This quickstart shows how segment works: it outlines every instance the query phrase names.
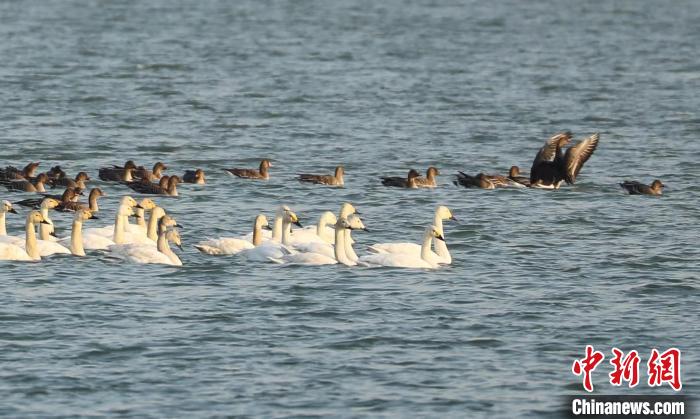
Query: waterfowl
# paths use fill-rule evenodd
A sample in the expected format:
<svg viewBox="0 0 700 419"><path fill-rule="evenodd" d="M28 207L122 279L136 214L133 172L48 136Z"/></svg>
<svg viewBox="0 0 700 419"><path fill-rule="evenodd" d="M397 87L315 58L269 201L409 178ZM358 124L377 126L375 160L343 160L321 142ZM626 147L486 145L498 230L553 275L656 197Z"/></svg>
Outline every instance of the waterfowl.
<svg viewBox="0 0 700 419"><path fill-rule="evenodd" d="M54 187L62 186L63 187L68 187L76 189L86 189L86 185L85 182L90 181L90 179L87 173L81 170L76 176L74 180L64 176L59 178L50 179L50 184ZM50 178L48 174L46 175Z"/></svg>
<svg viewBox="0 0 700 419"><path fill-rule="evenodd" d="M39 211L47 222L39 224L39 232L40 240L45 241L56 241L54 225L52 221L49 217L49 210L57 208L60 204L60 201L52 198L44 198L41 203Z"/></svg>
<svg viewBox="0 0 700 419"><path fill-rule="evenodd" d="M49 181L48 177L45 173L40 173L36 178L35 182L25 179L17 179L5 182L4 183L8 190L13 191L19 191L36 193L37 192L46 192L44 185Z"/></svg>
<svg viewBox="0 0 700 419"><path fill-rule="evenodd" d="M337 218L331 211L323 212L315 226L308 226L302 229L293 230L290 239L290 243L295 246L306 243L324 243L333 244L335 239L334 228L337 222Z"/></svg>
<svg viewBox="0 0 700 419"><path fill-rule="evenodd" d="M436 167L431 166L427 169L426 173L426 177L417 177L415 180L417 187L437 187L437 177L440 173Z"/></svg>
<svg viewBox="0 0 700 419"><path fill-rule="evenodd" d="M210 255L234 255L246 249L251 249L255 247L260 246L263 242L262 230L265 228L269 229L268 221L265 215L260 214L255 219L253 226L253 231L252 242L248 240L240 238L231 238L221 237L217 239L209 239L201 242L194 246L198 250L203 253Z"/></svg>
<svg viewBox="0 0 700 419"><path fill-rule="evenodd" d="M353 214L348 218L342 218L337 221L335 225L334 245L332 249L332 254L328 255L326 251L316 252L317 251L301 252L291 252L280 258L270 258L270 260L277 263L286 264L321 265L334 264L341 263L347 266L353 266L357 264L355 261L350 260L347 256L346 246L351 246L347 236L347 231L353 229L358 229L365 230L364 225L359 218ZM321 249L325 250L331 247L323 242Z"/></svg>
<svg viewBox="0 0 700 419"><path fill-rule="evenodd" d="M415 255L400 253L381 253L362 256L360 259L361 264L368 266L378 266L404 268L425 269L435 269L440 265L431 257L430 250L433 239L444 241L444 239L435 226L429 226L424 232L420 258L416 258Z"/></svg>
<svg viewBox="0 0 700 419"><path fill-rule="evenodd" d="M646 185L637 181L625 181L619 185L624 189L631 195L654 195L658 196L662 195L665 186L660 180L656 179L650 185Z"/></svg>
<svg viewBox="0 0 700 419"><path fill-rule="evenodd" d="M144 179L140 182L133 182L127 183L128 187L137 192L143 194L151 194L178 197L177 186L182 180L176 174L167 180L167 187L162 187L159 185L151 183Z"/></svg>
<svg viewBox="0 0 700 419"><path fill-rule="evenodd" d="M66 174L63 170L60 165L58 165L51 167L46 173L49 178L51 183L55 180L59 179L66 178Z"/></svg>
<svg viewBox="0 0 700 419"><path fill-rule="evenodd" d="M4 169L0 169L0 180L7 181L17 180L21 179L28 180L35 177L36 171L41 162L30 162L21 170L17 168L12 166L8 166Z"/></svg>
<svg viewBox="0 0 700 419"><path fill-rule="evenodd" d="M146 169L142 166L136 167L133 176L142 179L146 179L149 181L154 182L158 180L162 177L162 172L168 168L164 163L160 162L156 162L151 170Z"/></svg>
<svg viewBox="0 0 700 419"><path fill-rule="evenodd" d="M334 186L344 186L344 168L341 166L337 166L334 175L325 175L303 174L299 174L298 180L301 182Z"/></svg>
<svg viewBox="0 0 700 419"><path fill-rule="evenodd" d="M38 224L48 223L43 217L39 211L32 211L27 215L25 227L26 233L24 244L24 247L9 243L0 243L0 260L29 261L37 261L41 259L41 257L37 243L35 227Z"/></svg>
<svg viewBox="0 0 700 419"><path fill-rule="evenodd" d="M194 170L186 170L184 174L182 179L184 183L190 183L202 185L206 184L205 174L202 169L198 169Z"/></svg>
<svg viewBox="0 0 700 419"><path fill-rule="evenodd" d="M166 175L163 175L160 179L158 183L158 185L160 188L167 189L168 183L170 179L170 176Z"/></svg>
<svg viewBox="0 0 700 419"><path fill-rule="evenodd" d="M82 257L86 256L84 248L82 232L83 221L84 222L90 219L99 219L89 209L79 208L75 213L72 226L70 240L70 251L73 255Z"/></svg>
<svg viewBox="0 0 700 419"><path fill-rule="evenodd" d="M170 249L170 243L174 244L182 250L181 239L179 233L176 229L167 227L167 216L164 216L159 225L159 234L156 246L145 244L135 244L123 246L115 245L109 247L110 254L127 261L140 264L159 264L177 266L182 266L181 259Z"/></svg>
<svg viewBox="0 0 700 419"><path fill-rule="evenodd" d="M511 166L509 173L508 178L513 181L524 186L529 187L530 185L530 180L529 176L522 176L520 170L521 169L517 166Z"/></svg>
<svg viewBox="0 0 700 419"><path fill-rule="evenodd" d="M98 173L98 178L104 181L125 182L132 182L134 179L134 174L137 168L135 164L132 160L128 160L123 167L116 166L99 168Z"/></svg>
<svg viewBox="0 0 700 419"><path fill-rule="evenodd" d="M60 206L56 209L59 211L77 211L80 209L87 209L94 213L99 212L98 199L107 195L99 188L93 188L90 192L88 198L88 203L74 202L73 200L66 202L62 200Z"/></svg>
<svg viewBox="0 0 700 419"><path fill-rule="evenodd" d="M352 214L359 215L361 214L350 202L346 202L341 205L341 207L338 218L349 218ZM346 254L349 259L354 262L358 262L359 258L352 246L346 246ZM348 241L351 245L355 243L352 237L352 230L347 230L346 233Z"/></svg>
<svg viewBox="0 0 700 419"><path fill-rule="evenodd" d="M153 200L149 198L144 198L139 202L139 206L134 209L136 224L128 224L128 218L125 227L125 231L142 237L138 242L144 242L148 239L147 234L146 212L154 210L157 206ZM155 237L152 241L156 241Z"/></svg>
<svg viewBox="0 0 700 419"><path fill-rule="evenodd" d="M135 210L141 207L131 196L124 196L120 202L115 218L115 224L100 228L91 228L86 230L83 236L85 248L89 250L104 250L110 245L131 243L137 240L141 240L141 235L132 233L127 231L128 217L136 216Z"/></svg>
<svg viewBox="0 0 700 419"><path fill-rule="evenodd" d="M597 147L599 140L599 133L594 134L569 148L563 153L562 148L571 142L572 135L569 131L552 136L539 151L536 156L531 169L530 178L531 187L553 189L558 189L563 182L574 184L577 176L585 163L593 154Z"/></svg>
<svg viewBox="0 0 700 419"><path fill-rule="evenodd" d="M422 249L421 244L405 242L399 243L382 243L371 245L368 249L374 253L405 254L420 258ZM441 264L451 264L452 259L446 244L446 240L434 240L433 244L435 252L429 251L429 261ZM441 236L445 237L443 226L443 220L457 221L449 208L441 205L436 208L434 215L433 224Z"/></svg>
<svg viewBox="0 0 700 419"><path fill-rule="evenodd" d="M473 187L485 189L495 189L495 184L488 176L483 173L473 176L466 174L460 171L457 175L457 180L452 183L458 186L463 186L469 188Z"/></svg>
<svg viewBox="0 0 700 419"><path fill-rule="evenodd" d="M231 174L240 178L250 179L254 179L269 180L269 168L273 166L268 159L265 159L260 162L259 170L251 169L243 169L239 168L223 169Z"/></svg>
<svg viewBox="0 0 700 419"><path fill-rule="evenodd" d="M16 210L13 207L12 203L8 201L3 201L0 207L0 237L3 237L7 236L6 223L6 214L9 213L14 214L18 214Z"/></svg>
<svg viewBox="0 0 700 419"><path fill-rule="evenodd" d="M42 198L31 198L23 200L16 202L16 204L21 206L35 208L39 208L41 204L46 198L50 198L55 200L62 204L64 203L77 202L77 199L80 194L76 189L68 187L61 195L49 194L42 194Z"/></svg>
<svg viewBox="0 0 700 419"><path fill-rule="evenodd" d="M266 262L270 261L270 258L279 258L292 252L289 247L290 228L292 224L302 227L298 219L297 215L286 206L281 206L277 213L282 213L280 226L276 221L273 227L273 239L265 242L251 249L244 249L238 254L250 260ZM278 242L277 234L281 235L281 242Z"/></svg>
<svg viewBox="0 0 700 419"><path fill-rule="evenodd" d="M392 187L413 188L417 188L418 186L415 180L421 176L415 169L410 169L408 173L406 178L398 177L382 177L382 185Z"/></svg>

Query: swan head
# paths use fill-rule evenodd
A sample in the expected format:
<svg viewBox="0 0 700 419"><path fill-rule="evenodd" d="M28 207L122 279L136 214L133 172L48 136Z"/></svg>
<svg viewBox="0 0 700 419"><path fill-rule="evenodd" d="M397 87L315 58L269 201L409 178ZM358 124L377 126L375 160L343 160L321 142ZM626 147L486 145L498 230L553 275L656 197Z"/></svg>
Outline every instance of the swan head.
<svg viewBox="0 0 700 419"><path fill-rule="evenodd" d="M368 232L369 231L365 226L360 217L355 214L352 214L346 218L345 221L349 229L354 230L360 230Z"/></svg>
<svg viewBox="0 0 700 419"><path fill-rule="evenodd" d="M58 200L51 198L46 198L42 201L41 206L41 208L48 209L53 209L59 206L60 202Z"/></svg>
<svg viewBox="0 0 700 419"><path fill-rule="evenodd" d="M162 231L170 227L175 227L182 228L182 226L178 224L176 220L172 217L166 214L161 217L159 221L159 229Z"/></svg>
<svg viewBox="0 0 700 419"><path fill-rule="evenodd" d="M162 208L157 206L151 210L151 217L156 220L158 220L164 216L165 214L165 210Z"/></svg>
<svg viewBox="0 0 700 419"><path fill-rule="evenodd" d="M27 222L31 223L32 224L46 224L51 225L51 224L39 211L33 210L27 216Z"/></svg>
<svg viewBox="0 0 700 419"><path fill-rule="evenodd" d="M119 205L131 208L143 208L130 196L124 196L121 201Z"/></svg>
<svg viewBox="0 0 700 419"><path fill-rule="evenodd" d="M438 206L436 210L436 214L440 219L444 220L448 220L457 221L456 216L455 218L453 214L449 208L441 205L442 206Z"/></svg>
<svg viewBox="0 0 700 419"><path fill-rule="evenodd" d="M145 198L141 200L139 204L143 209L148 210L152 210L157 206L153 200L149 198Z"/></svg>
<svg viewBox="0 0 700 419"><path fill-rule="evenodd" d="M326 211L321 215L320 220L320 224L325 225L335 225L338 221L336 215L329 211Z"/></svg>
<svg viewBox="0 0 700 419"><path fill-rule="evenodd" d="M171 243L175 245L181 250L183 250L182 245L181 238L179 233L178 230L174 229L169 229L171 230L167 230L165 234L165 238Z"/></svg>
<svg viewBox="0 0 700 419"><path fill-rule="evenodd" d="M10 213L17 214L17 212L13 207L11 202L5 200L5 201L2 202L2 213Z"/></svg>
<svg viewBox="0 0 700 419"><path fill-rule="evenodd" d="M255 222L255 227L257 228L266 229L270 229L267 217L265 215L261 214L256 217Z"/></svg>
<svg viewBox="0 0 700 419"><path fill-rule="evenodd" d="M285 222L293 224L299 227L303 227L299 220L297 215L292 211L288 210L289 211L285 211L283 218Z"/></svg>
<svg viewBox="0 0 700 419"><path fill-rule="evenodd" d="M282 205L277 209L276 213L276 217L280 217L278 218L284 217L285 213L287 212L291 212L291 209L286 205Z"/></svg>
<svg viewBox="0 0 700 419"><path fill-rule="evenodd" d="M443 236L439 230L436 226L429 226L425 231L425 235L426 239L428 237L439 240L444 242L445 240Z"/></svg>
<svg viewBox="0 0 700 419"><path fill-rule="evenodd" d="M340 214L340 218L347 217L352 214L361 214L356 209L351 203L346 202L341 205Z"/></svg>
<svg viewBox="0 0 700 419"><path fill-rule="evenodd" d="M91 219L99 219L98 217L93 214L93 212L87 209L81 209L75 212L74 219L76 221L85 221Z"/></svg>

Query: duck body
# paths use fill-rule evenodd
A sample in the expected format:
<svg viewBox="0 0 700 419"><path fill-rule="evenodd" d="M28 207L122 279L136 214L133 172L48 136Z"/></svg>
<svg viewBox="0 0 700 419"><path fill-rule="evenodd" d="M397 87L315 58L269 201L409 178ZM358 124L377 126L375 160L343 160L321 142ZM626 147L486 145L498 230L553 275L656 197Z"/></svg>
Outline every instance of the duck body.
<svg viewBox="0 0 700 419"><path fill-rule="evenodd" d="M592 156L596 149L599 141L599 134L594 134L570 147L564 152L562 148L571 142L572 135L569 131L552 136L538 152L532 164L530 175L530 187L536 188L557 189L565 182L569 184L574 184L581 169L587 160Z"/></svg>
<svg viewBox="0 0 700 419"><path fill-rule="evenodd" d="M260 165L258 170L252 169L237 168L223 169L232 175L237 177L246 179L269 180L269 168L273 166L269 160L266 159L261 161Z"/></svg>
<svg viewBox="0 0 700 419"><path fill-rule="evenodd" d="M649 195L660 196L663 192L663 188L666 186L658 179L653 181L651 185L647 185L637 181L625 181L619 184L625 190L631 195Z"/></svg>
<svg viewBox="0 0 700 419"><path fill-rule="evenodd" d="M303 174L298 175L299 182L333 186L344 186L344 167L338 166L335 170L335 175L325 175Z"/></svg>
<svg viewBox="0 0 700 419"><path fill-rule="evenodd" d="M410 169L406 178L398 177L382 177L382 185L389 187L412 188L417 188L418 186L415 180L421 176L415 169Z"/></svg>

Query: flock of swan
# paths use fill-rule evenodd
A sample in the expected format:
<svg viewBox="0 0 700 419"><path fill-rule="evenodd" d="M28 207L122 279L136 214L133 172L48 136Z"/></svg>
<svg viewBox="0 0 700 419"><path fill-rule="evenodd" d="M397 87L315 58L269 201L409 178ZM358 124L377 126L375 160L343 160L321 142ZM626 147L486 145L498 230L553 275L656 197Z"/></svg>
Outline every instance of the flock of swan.
<svg viewBox="0 0 700 419"><path fill-rule="evenodd" d="M149 197L138 202L130 196L123 196L114 217L114 224L101 227L82 228L84 223L97 218L100 213L98 199L105 195L99 187L91 189L87 203L77 202L90 178L84 171L73 178L68 177L59 166L35 176L39 163L31 163L21 170L11 167L0 169L0 182L10 190L37 193L45 192L44 184L67 187L61 196L43 193L41 198L26 199L15 204L33 207L26 217L24 236L7 235L6 216L18 213L11 202L4 201L0 210L0 260L39 261L43 257L59 254L86 256L86 250L105 252L108 256L139 264L161 264L181 266L183 262L171 248L171 244L181 248L180 225ZM271 228L266 215L255 216L252 232L238 236L203 240L194 246L202 254L217 256L232 255L254 261L284 264L318 265L341 264L348 266L380 266L423 269L434 269L453 262L445 241L443 221L456 220L450 209L444 206L437 206L432 222L425 229L421 243L380 243L369 246L367 255L358 256L354 249L353 231L367 230L352 203L343 203L337 216L331 212L323 212L315 226L302 227L297 216L289 207L282 205L277 209ZM595 134L564 150L573 136L566 132L552 136L537 153L529 176L521 176L518 166L512 167L508 176L480 174L472 176L459 172L455 185L492 189L511 186L556 189L563 183L573 184L583 165L598 147L599 135ZM150 171L129 160L125 165L99 168L99 178L104 181L118 182L141 194L152 195L177 196L177 184L183 181L198 184L205 184L204 172L200 169L186 171L183 176L166 176L162 172L168 168L159 161ZM437 186L438 168L430 167L423 179L413 168L406 177L382 177L382 183L387 186L410 188ZM74 212L70 236L60 238L56 236L49 210ZM338 166L334 175L301 174L298 181L333 186L343 186L344 169ZM263 160L258 169L224 169L230 174L241 178L263 180L269 179L270 160ZM619 184L630 194L660 195L663 185L658 179L649 186L632 180ZM132 217L137 220L133 225L129 221Z"/></svg>

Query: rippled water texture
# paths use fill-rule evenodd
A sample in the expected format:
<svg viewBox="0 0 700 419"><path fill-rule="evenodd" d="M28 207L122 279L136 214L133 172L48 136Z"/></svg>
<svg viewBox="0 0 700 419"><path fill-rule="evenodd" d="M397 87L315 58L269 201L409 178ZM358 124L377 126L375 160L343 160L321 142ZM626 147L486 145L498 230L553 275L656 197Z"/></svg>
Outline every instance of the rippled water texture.
<svg viewBox="0 0 700 419"><path fill-rule="evenodd" d="M184 226L184 268L128 265L94 253L87 258L53 257L36 264L0 263L0 417L58 417L80 415L155 417L238 415L261 417L306 416L559 417L563 395L582 389L569 367L589 343L609 354L611 346L639 350L645 361L651 348L682 348L685 392L697 391L699 330L698 187L700 148L700 65L698 61L700 5L697 1L485 2L164 1L9 1L0 3L0 166L40 159L44 171L57 162L74 173L132 159L147 165L162 159L175 173L201 166L209 175L206 187L182 186L180 198L159 200ZM436 204L447 204L462 222L445 226L454 265L432 272L341 267L292 267L202 256L192 247L200 238L248 232L256 214L286 202L310 225L323 210L337 211L343 200L355 203L372 232L355 234L359 254L372 242L418 240ZM504 172L515 163L527 169L545 138L567 128L579 138L600 131L602 142L575 185L555 192L529 190L469 191L450 184L456 170ZM443 172L438 190L388 190L378 183L379 174L403 175L410 166L423 170L434 163ZM292 179L297 172L331 172L338 162L347 168L345 189L302 186ZM261 157L273 158L272 179L266 183L238 181L224 174L223 167L255 166ZM658 176L669 186L663 198L627 197L615 184L626 178L649 182ZM101 224L108 223L125 188L103 184L106 193ZM608 364L593 376L598 392L619 393L607 383ZM70 217L54 215L60 233L67 233ZM21 218L8 219L11 235L22 230Z"/></svg>

